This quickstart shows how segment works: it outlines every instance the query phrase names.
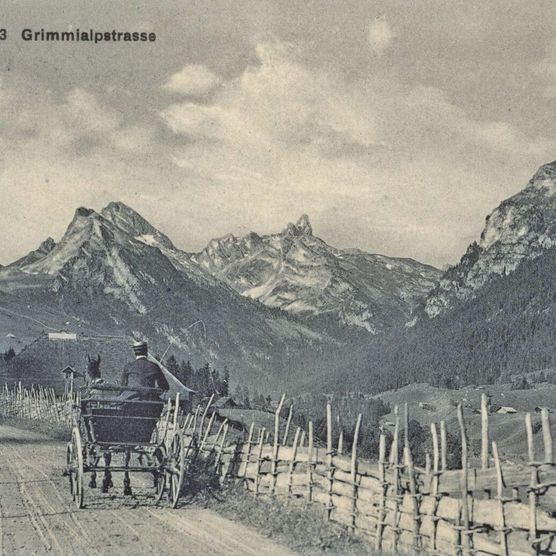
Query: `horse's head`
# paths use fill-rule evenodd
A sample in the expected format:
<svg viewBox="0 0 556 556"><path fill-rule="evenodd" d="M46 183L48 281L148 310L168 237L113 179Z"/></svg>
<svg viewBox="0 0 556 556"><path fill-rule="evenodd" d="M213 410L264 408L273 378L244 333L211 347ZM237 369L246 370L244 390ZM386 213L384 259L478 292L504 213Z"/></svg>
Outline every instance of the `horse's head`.
<svg viewBox="0 0 556 556"><path fill-rule="evenodd" d="M87 354L88 365L87 366L87 372L90 378L92 379L96 378L100 378L101 374L100 369L101 356L97 354L97 358L92 358Z"/></svg>

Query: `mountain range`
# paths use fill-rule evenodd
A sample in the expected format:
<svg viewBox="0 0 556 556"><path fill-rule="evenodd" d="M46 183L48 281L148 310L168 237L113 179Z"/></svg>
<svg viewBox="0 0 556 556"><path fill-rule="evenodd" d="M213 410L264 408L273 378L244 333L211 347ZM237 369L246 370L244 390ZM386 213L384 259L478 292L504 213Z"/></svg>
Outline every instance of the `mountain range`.
<svg viewBox="0 0 556 556"><path fill-rule="evenodd" d="M0 270L0 314L11 343L16 336L25 346L45 331L62 329L77 330L82 340L105 338L107 343L133 337L147 338L159 352L172 352L197 364L207 361L219 368L229 367L233 378L270 385L295 383L296 378L316 375L333 352L348 350L353 342L364 343L363 336L405 323L418 297L433 286L437 270L415 262L335 249L312 235L307 217L278 235L215 239L199 254L190 254L177 248L170 239L124 203L113 202L98 212L80 206L59 243L48 237L36 250ZM29 345L9 365L21 368L22 358L29 357L37 376L41 377L40 356L32 350L48 350L52 344L41 342ZM249 279L250 289L240 287ZM254 289L267 294L253 295Z"/></svg>
<svg viewBox="0 0 556 556"><path fill-rule="evenodd" d="M416 304L437 282L441 271L410 259L402 259L367 253L354 249L344 250L333 248L314 235L308 217L304 214L295 225L291 223L280 233L263 236L253 233L240 237L229 235L211 241L204 250L190 257L201 268L230 286L244 296L257 300L270 307L275 307L310 320L325 315L336 315L342 324L361 327L374 334L404 323L409 319Z"/></svg>
<svg viewBox="0 0 556 556"><path fill-rule="evenodd" d="M211 241L198 253L189 253L176 247L170 239L124 203L113 202L99 212L80 207L58 243L48 237L36 250L0 270L0 324L9 336L2 338L4 348L17 342L20 351L5 369L10 377L27 368L38 380L95 348L109 355L107 373L115 372L132 336L147 338L157 353L172 353L197 365L207 362L220 369L228 366L233 382L245 382L265 392L283 389L353 389L374 392L420 381L446 387L491 382L556 365L556 348L552 339L556 325L556 161L542 166L522 191L502 202L488 217L479 239L470 245L458 264L443 272L415 261L333 247L315 236L307 215L275 234L228 235ZM44 339L45 330L77 330L82 346L78 349L65 349Z"/></svg>
<svg viewBox="0 0 556 556"><path fill-rule="evenodd" d="M379 391L425 381L436 386L452 388L473 384L486 384L498 381L511 381L513 377L544 371L548 375L556 366L556 345L553 338L556 328L556 161L544 165L536 172L524 189L500 204L488 217L479 239L470 245L458 264L448 269L416 310L410 327L396 329L369 342L368 349L355 352L345 362L344 388ZM322 377L323 388L331 388L336 376Z"/></svg>

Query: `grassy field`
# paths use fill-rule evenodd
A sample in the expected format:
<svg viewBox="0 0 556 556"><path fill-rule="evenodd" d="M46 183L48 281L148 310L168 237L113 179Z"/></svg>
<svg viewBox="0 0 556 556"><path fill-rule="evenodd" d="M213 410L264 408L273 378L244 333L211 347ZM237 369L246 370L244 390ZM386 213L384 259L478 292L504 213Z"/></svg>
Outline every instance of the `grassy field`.
<svg viewBox="0 0 556 556"><path fill-rule="evenodd" d="M477 456L481 433L479 412L481 395L485 393L491 395L491 405L513 407L517 412L513 414L504 414L494 413L489 416L490 439L497 442L501 456L509 461L522 462L526 453L526 445L525 414L531 411L534 428L540 421L540 415L534 411L536 407L556 408L556 385L546 383L538 384L533 388L525 390L512 390L508 384L469 387L458 390L451 390L433 387L427 384L416 383L394 391L385 392L377 396L389 404L392 409L397 403L402 413L404 404L408 404L410 419L414 419L427 429L432 422L446 421L448 430L454 434L459 434L456 409L459 402L463 404L467 433L472 452ZM537 453L541 453L542 443L541 432L534 434ZM381 420L390 428L395 416L391 412Z"/></svg>

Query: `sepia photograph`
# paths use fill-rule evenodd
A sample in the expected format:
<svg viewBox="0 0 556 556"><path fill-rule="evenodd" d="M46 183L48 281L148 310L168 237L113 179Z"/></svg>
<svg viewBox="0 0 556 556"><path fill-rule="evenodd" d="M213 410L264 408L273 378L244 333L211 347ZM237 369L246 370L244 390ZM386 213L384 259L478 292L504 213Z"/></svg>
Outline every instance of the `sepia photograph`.
<svg viewBox="0 0 556 556"><path fill-rule="evenodd" d="M556 555L556 463L552 441L556 430L556 73L556 3L548 0L164 0L0 0L0 556L67 555L476 556Z"/></svg>

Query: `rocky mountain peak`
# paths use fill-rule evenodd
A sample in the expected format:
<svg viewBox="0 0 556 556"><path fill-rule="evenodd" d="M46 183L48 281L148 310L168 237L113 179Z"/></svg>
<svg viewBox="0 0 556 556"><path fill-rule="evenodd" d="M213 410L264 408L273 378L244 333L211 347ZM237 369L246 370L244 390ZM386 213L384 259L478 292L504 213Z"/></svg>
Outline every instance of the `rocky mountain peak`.
<svg viewBox="0 0 556 556"><path fill-rule="evenodd" d="M12 263L9 266L13 268L20 268L29 264L31 264L43 258L51 252L56 246L54 239L49 237L42 242L37 249L30 252L28 254Z"/></svg>
<svg viewBox="0 0 556 556"><path fill-rule="evenodd" d="M38 249L38 250L43 252L45 253L49 253L56 245L56 243L52 237L49 237L41 243Z"/></svg>
<svg viewBox="0 0 556 556"><path fill-rule="evenodd" d="M502 276L512 273L522 261L536 258L549 249L556 247L556 160L540 167L529 181L526 187L516 194L505 200L488 215L479 241L470 246L458 265L448 270L442 278L437 288L431 292L427 300L425 309L429 316L433 317L452 307L457 300L465 301L471 298L495 276Z"/></svg>
<svg viewBox="0 0 556 556"><path fill-rule="evenodd" d="M94 209L90 209L85 207L78 207L75 212L74 218L81 217L88 217L95 213Z"/></svg>
<svg viewBox="0 0 556 556"><path fill-rule="evenodd" d="M556 160L551 162L543 165L539 168L530 181L528 185L539 186L545 186L547 181L553 182L556 181Z"/></svg>
<svg viewBox="0 0 556 556"><path fill-rule="evenodd" d="M284 233L288 235L299 236L305 235L306 236L312 236L312 227L310 223L309 218L305 213L298 219L297 224L289 223Z"/></svg>
<svg viewBox="0 0 556 556"><path fill-rule="evenodd" d="M149 245L162 246L170 249L174 249L174 245L169 238L153 226L135 210L122 202L119 201L115 202L111 202L101 210L101 216L131 236Z"/></svg>

